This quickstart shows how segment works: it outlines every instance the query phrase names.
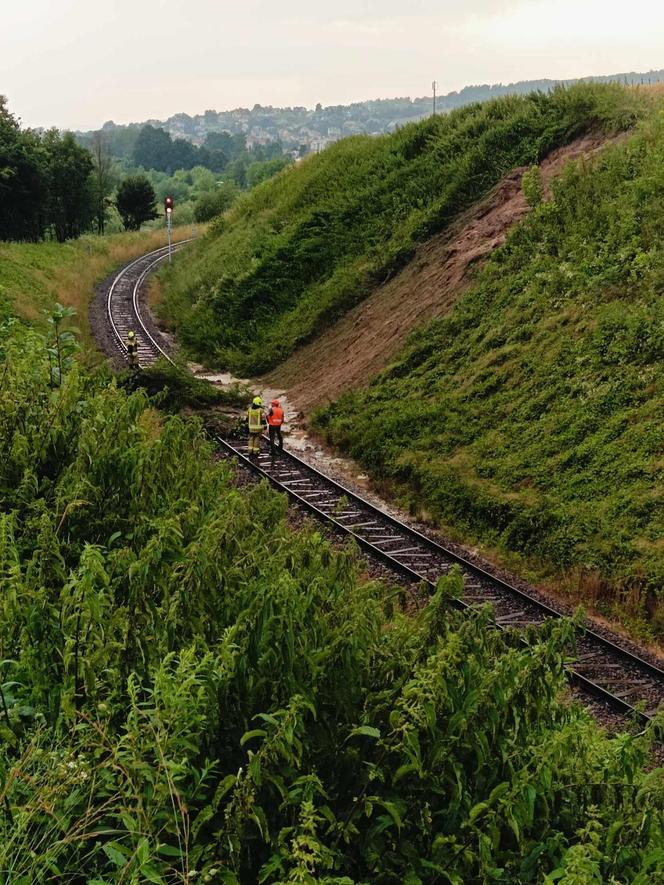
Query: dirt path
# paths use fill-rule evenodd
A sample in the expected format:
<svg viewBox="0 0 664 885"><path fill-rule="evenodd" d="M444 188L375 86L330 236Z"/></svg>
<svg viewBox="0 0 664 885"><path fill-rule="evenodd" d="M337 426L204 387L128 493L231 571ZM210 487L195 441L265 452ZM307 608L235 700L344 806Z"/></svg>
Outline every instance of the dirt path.
<svg viewBox="0 0 664 885"><path fill-rule="evenodd" d="M334 400L347 389L364 385L394 357L413 330L434 318L445 315L470 284L474 267L504 242L510 229L527 214L528 207L521 191L521 179L525 167L513 171L481 202L473 207L450 228L419 247L413 260L392 280L378 289L317 339L299 350L275 370L260 380L260 384L277 392L287 391L292 410L306 413L314 407ZM570 160L593 155L611 140L602 135L587 135L551 153L540 165L545 184L549 183Z"/></svg>

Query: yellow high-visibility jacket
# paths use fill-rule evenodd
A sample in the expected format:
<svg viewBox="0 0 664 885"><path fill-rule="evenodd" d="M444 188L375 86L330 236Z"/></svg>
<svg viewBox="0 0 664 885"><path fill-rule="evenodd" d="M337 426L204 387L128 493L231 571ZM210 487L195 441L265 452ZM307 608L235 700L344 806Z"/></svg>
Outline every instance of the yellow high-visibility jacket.
<svg viewBox="0 0 664 885"><path fill-rule="evenodd" d="M247 411L248 427L250 433L260 433L263 429L263 408L251 406Z"/></svg>

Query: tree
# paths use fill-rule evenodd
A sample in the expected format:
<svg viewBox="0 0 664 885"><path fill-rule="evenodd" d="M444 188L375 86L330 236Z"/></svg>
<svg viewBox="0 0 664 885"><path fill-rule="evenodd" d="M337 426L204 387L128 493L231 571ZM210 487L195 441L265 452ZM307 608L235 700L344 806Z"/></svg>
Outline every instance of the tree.
<svg viewBox="0 0 664 885"><path fill-rule="evenodd" d="M143 175L137 175L126 178L119 187L116 197L116 205L126 230L139 230L142 223L158 217L155 200L155 192L148 179Z"/></svg>
<svg viewBox="0 0 664 885"><path fill-rule="evenodd" d="M226 167L225 174L231 179L241 188L247 188L247 167L248 165L245 157L241 156L240 157L230 162Z"/></svg>
<svg viewBox="0 0 664 885"><path fill-rule="evenodd" d="M89 151L77 144L72 133L60 133L54 129L44 135L43 142L46 154L47 174L49 195L48 206L48 221L52 228L56 238L60 242L79 236L85 231L90 229L94 215L92 183L93 162Z"/></svg>
<svg viewBox="0 0 664 885"><path fill-rule="evenodd" d="M114 185L113 164L108 138L103 132L99 131L94 133L92 140L91 151L93 164L92 185L95 218L98 233L103 235L108 212L112 204L111 197Z"/></svg>
<svg viewBox="0 0 664 885"><path fill-rule="evenodd" d="M46 219L47 183L44 151L40 139L31 131L21 131L18 120L8 111L6 97L0 95L0 239L38 241L43 235Z"/></svg>
<svg viewBox="0 0 664 885"><path fill-rule="evenodd" d="M207 133L205 140L204 145L209 151L214 151L218 150L223 152L229 158L233 152L233 139L231 135L228 131L213 131Z"/></svg>
<svg viewBox="0 0 664 885"><path fill-rule="evenodd" d="M221 214L231 207L237 198L238 194L238 188L231 182L226 182L213 190L207 191L201 194L194 206L194 217L195 221L201 223L209 221Z"/></svg>
<svg viewBox="0 0 664 885"><path fill-rule="evenodd" d="M177 169L191 169L200 163L199 154L199 149L188 140L180 138L173 140L167 132L160 128L146 125L141 130L134 146L133 157L134 163L145 168L171 173Z"/></svg>
<svg viewBox="0 0 664 885"><path fill-rule="evenodd" d="M162 129L147 125L141 129L133 150L133 160L136 165L149 169L154 169L171 173L175 167L172 164L172 140L169 134Z"/></svg>
<svg viewBox="0 0 664 885"><path fill-rule="evenodd" d="M247 183L249 188L252 188L278 173L292 162L290 158L282 155L280 157L262 162L255 162L250 164L247 169Z"/></svg>
<svg viewBox="0 0 664 885"><path fill-rule="evenodd" d="M198 151L196 147L188 141L184 139L174 139L171 143L169 164L172 170L179 169L190 169L198 164Z"/></svg>

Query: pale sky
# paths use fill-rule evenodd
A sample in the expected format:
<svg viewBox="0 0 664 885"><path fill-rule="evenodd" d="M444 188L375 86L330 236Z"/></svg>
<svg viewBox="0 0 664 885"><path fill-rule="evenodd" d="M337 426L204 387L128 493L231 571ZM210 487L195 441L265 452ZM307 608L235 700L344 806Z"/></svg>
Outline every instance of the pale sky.
<svg viewBox="0 0 664 885"><path fill-rule="evenodd" d="M11 110L28 126L92 129L111 119L118 123L165 118L182 110L194 115L208 108L223 110L257 103L279 105L343 104L364 99L427 95L435 77L441 94L468 85L548 77L558 79L664 67L664 1L644 0L637 4L613 0L335 0L323 4L313 0L15 0L0 0L0 94L8 95Z"/></svg>

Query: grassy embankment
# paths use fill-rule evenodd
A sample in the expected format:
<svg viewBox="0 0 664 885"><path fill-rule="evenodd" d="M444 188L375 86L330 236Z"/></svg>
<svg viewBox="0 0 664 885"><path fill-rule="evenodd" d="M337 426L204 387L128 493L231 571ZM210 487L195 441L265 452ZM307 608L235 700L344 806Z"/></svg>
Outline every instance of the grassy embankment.
<svg viewBox="0 0 664 885"><path fill-rule="evenodd" d="M82 341L88 351L93 347L88 320L88 305L95 286L118 266L146 252L166 244L166 232L161 230L118 234L102 237L89 235L66 243L46 242L34 244L0 242L0 313L4 316L13 314L29 324L41 327L45 325L46 316L56 301L76 310ZM188 237L190 229L185 227L181 237ZM181 238L175 230L175 239Z"/></svg>
<svg viewBox="0 0 664 885"><path fill-rule="evenodd" d="M397 361L364 390L350 393L318 416L317 426L418 510L460 534L525 561L536 576L555 576L567 590L650 637L664 637L664 460L664 240L664 118L660 110L629 141L606 150L596 161L570 167L554 187L553 200L536 208L480 272L475 283L450 315L415 334Z"/></svg>
<svg viewBox="0 0 664 885"><path fill-rule="evenodd" d="M190 258L164 273L162 316L175 327L181 342L197 357L240 374L266 371L356 303L408 261L416 244L442 229L489 190L509 169L536 162L553 148L590 129L619 130L633 124L646 99L620 87L580 86L546 95L502 99L433 118L380 138L349 138L254 190L216 223Z"/></svg>
<svg viewBox="0 0 664 885"><path fill-rule="evenodd" d="M360 577L362 566L353 550L336 551L311 528L294 533L285 520L287 502L264 485L238 488L228 464L216 463L196 421L158 415L143 392L125 393L101 368L91 372L76 363L54 378L45 337L23 324L0 323L0 652L0 874L13 885L58 882L238 885L243 882L349 885L369 883L559 882L627 881L643 885L664 878L663 771L646 771L654 732L608 739L584 712L560 701L568 625L550 625L525 637L488 629L488 611L464 618L447 607L446 595L460 592L459 576L446 577L427 610L408 618L399 611L400 592Z"/></svg>
<svg viewBox="0 0 664 885"><path fill-rule="evenodd" d="M446 596L460 591L460 577L447 576L425 612L404 617L394 590L362 579L354 550L336 551L311 528L294 533L285 520L287 501L264 485L237 487L229 465L215 462L196 422L158 416L142 392L126 395L99 369L92 375L76 363L54 384L43 337L15 324L1 326L0 450L0 873L12 885L58 882L238 885L243 882L351 885L364 883L577 882L627 881L643 885L664 877L663 772L646 772L653 732L607 739L586 714L559 700L568 625L550 625L526 638L489 630L486 610L465 618L448 607Z"/></svg>

